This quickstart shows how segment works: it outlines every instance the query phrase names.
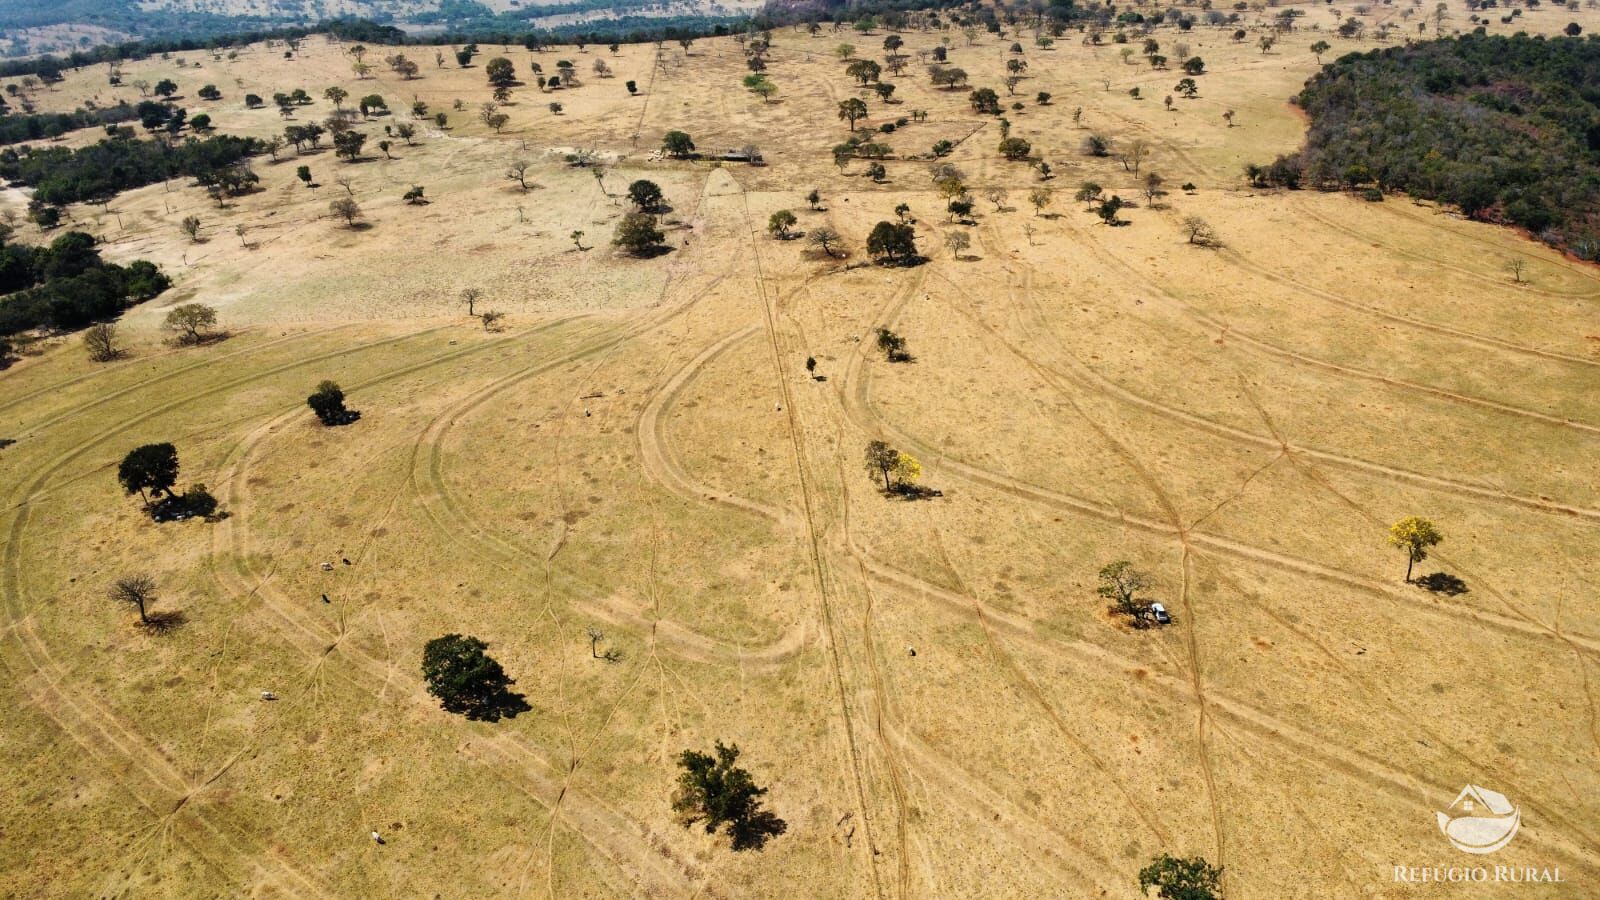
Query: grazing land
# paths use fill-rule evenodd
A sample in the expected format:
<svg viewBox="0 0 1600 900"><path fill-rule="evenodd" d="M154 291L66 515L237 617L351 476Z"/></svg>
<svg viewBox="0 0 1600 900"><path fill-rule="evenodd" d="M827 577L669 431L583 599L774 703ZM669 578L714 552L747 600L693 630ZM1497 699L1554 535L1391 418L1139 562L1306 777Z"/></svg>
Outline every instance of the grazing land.
<svg viewBox="0 0 1600 900"><path fill-rule="evenodd" d="M1319 4L1265 49L1272 10L1243 12L1240 26L1155 29L1167 69L1072 31L1045 49L1029 34L907 30L892 104L848 75L837 45L878 61L887 32L774 30L761 97L737 39L531 51L484 45L469 68L409 46L417 77L400 76L369 46L370 78L353 74L351 44L311 36L287 59L281 45L124 63L118 87L100 65L30 91L40 112L142 100L135 82L175 81L180 105L222 134L267 140L304 125L377 93L391 112L349 120L368 139L351 161L323 142L254 157L254 189L229 197L179 177L70 207L56 232L26 224L27 189L0 194L25 243L85 230L109 263L156 262L173 286L120 317L116 359L92 362L76 333L25 341L0 382L0 644L0 895L1031 897L1137 895L1140 870L1165 853L1220 865L1227 896L1486 896L1495 885L1397 883L1396 866L1559 868L1560 883L1525 889L1576 898L1600 891L1600 272L1519 233L1412 199L1250 188L1243 170L1299 149L1307 124L1289 99L1325 60L1369 48L1383 20L1410 34L1429 12L1378 6L1362 42L1332 31L1348 16ZM733 744L787 830L753 850L677 822L673 797L684 750L706 753ZM449 634L482 640L527 709L496 721L446 712L422 676L424 645ZM219 513L157 524L117 482L125 453L161 441L177 447L179 490L203 483ZM1520 832L1492 857L1452 849L1435 818L1468 783L1503 793L1522 810ZM611 245L637 180L658 184L665 252L626 254ZM1116 613L1097 574L1120 559L1142 572L1171 624ZM862 455L873 440L921 462L914 490L888 492ZM1425 516L1444 536L1407 579L1390 524ZM913 224L917 265L875 264L868 235L903 218ZM215 309L216 331L185 345L162 323L186 303ZM106 591L137 573L154 582L153 626ZM1001 118L973 110L974 88L992 88L1027 161L1001 155ZM1514 26L1550 35L1600 14L1542 7ZM921 59L944 39L966 85L935 87ZM520 84L489 114L488 60L509 58ZM1109 225L1076 195L1086 181L1130 202ZM529 66L566 59L581 84L542 92ZM305 398L327 380L358 417L313 414ZM1179 42L1205 61L1194 98L1181 96ZM950 213L943 163L955 166L974 207ZM853 133L890 149L838 161L833 149ZM98 126L30 146L86 147L105 136ZM670 131L690 134L698 159L661 152ZM283 115L269 98L299 87L313 99ZM902 337L904 361L888 361L879 328ZM778 211L793 212L792 240L768 232ZM763 165L714 159L753 144ZM826 228L841 236L829 253L805 238ZM1011 94L1007 61L1028 62Z"/></svg>

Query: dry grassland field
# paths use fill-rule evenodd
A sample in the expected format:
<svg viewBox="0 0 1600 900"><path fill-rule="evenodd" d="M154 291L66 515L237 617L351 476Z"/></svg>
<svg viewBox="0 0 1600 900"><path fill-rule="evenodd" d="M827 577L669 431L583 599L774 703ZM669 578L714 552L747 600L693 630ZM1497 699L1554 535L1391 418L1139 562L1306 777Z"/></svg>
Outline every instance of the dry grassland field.
<svg viewBox="0 0 1600 900"><path fill-rule="evenodd" d="M1287 100L1316 69L1313 41L1352 51L1321 4L1268 52L1215 27L1154 33L1206 59L1198 97L1162 104L1178 77L1068 35L1047 51L1031 44L1015 99L1003 87L1012 36L906 31L911 62L890 106L845 75L837 43L877 60L885 34L773 32L770 103L741 87L746 65L735 39L543 51L485 46L471 69L409 47L421 76L354 78L348 46L313 36L291 60L277 47L125 64L121 88L98 65L34 95L41 110L139 98L132 81L171 78L220 133L264 137L332 113L324 88L382 94L395 113L354 123L370 137L357 163L321 151L256 158L261 190L217 206L198 185L172 180L68 211L111 261L154 260L175 284L121 318L122 360L92 364L74 335L38 341L0 379L0 658L0 896L1136 897L1139 871L1162 852L1221 865L1227 897L1595 897L1600 891L1600 272L1516 233L1406 198L1249 190L1241 168L1296 149L1306 124ZM733 743L787 830L756 851L677 823L671 804L682 751ZM449 632L482 638L531 708L494 723L447 713L423 687L423 644ZM868 101L863 130L926 109L927 116L878 138L908 158L944 139L978 202L969 226L949 221L926 159L889 158L881 184L829 154L851 132L837 106L856 95ZM117 483L118 462L136 445L175 443L180 485L206 484L227 516L156 524ZM999 121L930 83L915 55L946 36L972 87L993 87L1054 178L998 155ZM1521 812L1520 832L1492 856L1455 850L1436 819L1468 784L1504 794ZM610 245L636 178L662 186L667 253L635 259ZM1136 629L1096 593L1100 568L1120 559L1145 571L1172 624ZM872 439L919 458L925 499L887 495L862 461ZM1418 567L1451 590L1408 584L1388 526L1415 514L1446 536ZM908 204L923 265L872 265L866 234ZM177 627L155 634L106 596L113 580L143 571ZM213 305L227 339L179 348L160 327L171 307ZM487 59L504 54L519 76L501 133L480 122ZM845 259L766 232L779 209L844 236ZM663 158L667 131L687 131L704 155L755 143L766 165ZM321 380L338 381L360 421L323 428L304 400ZM1139 174L1078 149L1090 132L1151 146ZM1111 229L1072 196L1086 179L1136 202ZM242 100L299 87L317 99L288 121ZM1522 28L1600 27L1600 13L1528 10ZM574 60L582 86L542 95L529 70ZM891 364L875 343L880 326L904 336L912 361ZM504 319L489 331L459 298L468 287ZM1206 218L1221 246L1188 244L1186 216ZM1488 883L1419 883L1427 878L1483 865ZM418 136L380 152L384 127L416 121ZM409 116L412 96L449 115L447 129ZM329 213L347 195L364 214L356 229ZM1153 170L1169 190L1153 207L1138 188ZM506 172L530 160L526 192ZM18 240L51 239L19 221Z"/></svg>

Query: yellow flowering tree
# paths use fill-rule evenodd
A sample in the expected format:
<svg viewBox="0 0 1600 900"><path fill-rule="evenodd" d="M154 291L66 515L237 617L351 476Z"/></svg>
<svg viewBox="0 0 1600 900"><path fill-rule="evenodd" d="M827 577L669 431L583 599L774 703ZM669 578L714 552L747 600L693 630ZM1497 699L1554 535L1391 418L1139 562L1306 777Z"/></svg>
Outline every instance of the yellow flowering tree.
<svg viewBox="0 0 1600 900"><path fill-rule="evenodd" d="M1405 579L1408 584L1412 581L1412 570L1415 563L1426 559L1428 549L1442 542L1443 536L1432 522L1422 517L1410 516L1395 523L1390 527L1388 540L1390 545L1407 553L1408 563Z"/></svg>

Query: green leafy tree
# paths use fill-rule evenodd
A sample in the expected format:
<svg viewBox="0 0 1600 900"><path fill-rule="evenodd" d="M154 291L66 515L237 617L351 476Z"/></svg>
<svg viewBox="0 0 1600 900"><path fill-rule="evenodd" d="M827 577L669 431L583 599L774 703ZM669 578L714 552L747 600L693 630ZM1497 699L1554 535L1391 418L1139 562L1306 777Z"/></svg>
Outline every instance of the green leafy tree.
<svg viewBox="0 0 1600 900"><path fill-rule="evenodd" d="M876 331L876 346L884 352L887 362L906 362L913 359L906 348L906 339L886 327L878 327Z"/></svg>
<svg viewBox="0 0 1600 900"><path fill-rule="evenodd" d="M864 101L859 98L849 98L838 103L838 118L849 122L851 131L854 132L857 121L867 116L867 108Z"/></svg>
<svg viewBox="0 0 1600 900"><path fill-rule="evenodd" d="M1027 159L1031 152L1031 144L1025 139L1018 137L1008 137L1000 142L998 149L1000 154L1008 160L1015 161Z"/></svg>
<svg viewBox="0 0 1600 900"><path fill-rule="evenodd" d="M892 476L900 454L891 446L879 439L867 443L865 454L865 466L868 472L876 478L882 478L885 491L891 491L893 487Z"/></svg>
<svg viewBox="0 0 1600 900"><path fill-rule="evenodd" d="M717 740L713 755L686 749L679 757L680 775L671 803L678 822L686 828L701 822L707 834L714 834L725 827L732 850L739 851L762 848L770 839L786 832L787 823L762 806L761 798L768 790L757 785L748 771L735 765L740 753L737 746L725 746Z"/></svg>
<svg viewBox="0 0 1600 900"><path fill-rule="evenodd" d="M628 186L627 195L630 201L640 209L646 212L653 212L661 207L663 200L663 193L661 189L655 182L645 179L641 179L633 182Z"/></svg>
<svg viewBox="0 0 1600 900"><path fill-rule="evenodd" d="M689 134L680 130L671 130L664 135L662 147L663 151L674 158L686 158L693 154L696 148Z"/></svg>
<svg viewBox="0 0 1600 900"><path fill-rule="evenodd" d="M1001 110L999 97L995 91L989 88L978 88L969 93L969 103L975 112L981 114L999 115Z"/></svg>
<svg viewBox="0 0 1600 900"><path fill-rule="evenodd" d="M307 399L307 403L322 424L326 426L333 426L349 424L359 415L346 408L344 392L334 381L322 381Z"/></svg>
<svg viewBox="0 0 1600 900"><path fill-rule="evenodd" d="M1201 857L1179 858L1166 854L1162 854L1139 872L1139 882L1142 894L1148 895L1150 887L1158 888L1156 896L1162 900L1217 900L1222 896L1220 884L1223 869L1219 867L1213 867Z"/></svg>
<svg viewBox="0 0 1600 900"><path fill-rule="evenodd" d="M170 498L179 472L178 454L174 445L170 443L159 443L140 446L129 452L120 463L117 478L127 494L139 493L148 508L150 493L164 494Z"/></svg>
<svg viewBox="0 0 1600 900"><path fill-rule="evenodd" d="M495 722L502 718L510 718L530 708L522 696L508 690L516 682L506 675L500 663L486 653L488 645L480 639L458 634L449 634L429 641L424 648L422 670L429 693L438 698L446 711L464 715L471 720Z"/></svg>
<svg viewBox="0 0 1600 900"><path fill-rule="evenodd" d="M353 131L345 131L334 135L333 140L336 156L344 158L351 162L355 162L360 156L367 137L364 133Z"/></svg>
<svg viewBox="0 0 1600 900"><path fill-rule="evenodd" d="M508 88L516 83L516 78L513 64L509 59L502 57L495 57L486 64L484 70L489 84L496 87Z"/></svg>
<svg viewBox="0 0 1600 900"><path fill-rule="evenodd" d="M774 237L780 240L785 240L790 236L794 227L798 221L795 215L786 209L776 211L769 216L768 230Z"/></svg>
<svg viewBox="0 0 1600 900"><path fill-rule="evenodd" d="M893 263L904 263L915 259L917 255L914 226L907 224L898 224L880 220L870 232L867 242L867 251L876 258Z"/></svg>

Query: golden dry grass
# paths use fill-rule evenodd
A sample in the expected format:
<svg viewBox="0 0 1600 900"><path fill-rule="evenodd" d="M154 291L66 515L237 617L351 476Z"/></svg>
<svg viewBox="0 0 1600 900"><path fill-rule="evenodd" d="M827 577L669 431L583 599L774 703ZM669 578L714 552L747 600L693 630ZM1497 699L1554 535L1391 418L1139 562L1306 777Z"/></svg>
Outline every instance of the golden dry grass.
<svg viewBox="0 0 1600 900"><path fill-rule="evenodd" d="M929 119L883 137L903 155L965 137L952 157L974 186L1009 190L1005 211L982 199L966 259L942 249L947 224L923 161L891 161L884 185L831 166L838 100L856 93L830 48L867 38L776 33L770 105L738 87L745 70L732 40L702 41L652 76L654 46L507 54L517 63L605 57L618 74L562 93L559 118L526 86L497 136L470 115L486 96L481 69L424 66L422 79L354 81L341 47L313 39L295 61L265 47L196 69L160 59L128 66L126 77L218 84L226 99L204 108L224 133L270 135L284 123L242 95L332 85L387 97L397 123L412 94L451 113L451 128L349 165L325 152L258 164L263 190L218 209L193 185L153 186L71 214L118 259L153 258L176 277L172 291L125 316L126 361L91 365L71 339L48 342L0 377L3 495L4 703L0 892L22 895L1131 896L1139 867L1164 850L1224 864L1230 897L1456 895L1468 888L1395 884L1392 867L1476 864L1444 842L1433 819L1469 781L1503 791L1524 809L1522 833L1490 863L1561 868L1560 896L1591 896L1600 877L1596 452L1600 444L1595 272L1514 235L1409 201L1244 191L1239 167L1294 148L1303 126L1285 100L1313 69L1310 31L1285 36L1271 54L1203 29L1181 38L1210 63L1200 99L1160 106L1174 73L1122 65L1113 47L1033 50L1012 127L1057 167L1047 216L1026 205L1037 176L996 156L997 125L912 69L868 123L926 108ZM667 805L677 752L734 741L791 831L756 854L674 825ZM490 726L442 713L419 684L422 643L452 630L487 639L533 710ZM114 465L130 447L157 439L178 444L186 483L205 482L232 515L222 522L152 525L115 486ZM1077 151L1088 130L1154 145L1144 168L1196 186L1107 229L1069 198L1084 179L1135 197L1137 176ZM643 176L666 188L670 254L633 261L606 246L628 181ZM1093 594L1096 569L1119 558L1145 567L1177 622L1159 631L1130 631ZM1405 584L1385 527L1412 513L1437 521L1448 539L1419 570L1459 576L1470 590L1450 597ZM881 497L859 462L873 437L917 454L939 499L908 503ZM861 265L863 236L901 201L911 205L927 264L903 270ZM103 598L107 582L148 570L184 626L154 637ZM232 338L182 351L159 343L164 309L190 299L217 306ZM759 143L770 165L724 167L651 158L667 129L690 130L703 151ZM764 233L780 208L844 233L853 257L831 262ZM318 428L302 399L323 378L338 380L364 418L349 428ZM998 89L1008 41L956 37L951 61ZM97 69L38 96L51 109L115 95ZM370 227L350 231L326 215L345 173ZM915 363L887 365L870 346L880 324L908 336ZM486 334L456 298L469 285L509 319ZM1193 214L1217 226L1221 249L1187 246L1179 222ZM604 182L559 158L577 146L605 155ZM537 188L523 194L503 173L513 156L533 159ZM593 660L585 628L602 628L620 663ZM1572 16L1548 10L1525 16L1550 32ZM188 214L203 218L203 244L178 233ZM1529 284L1513 285L1502 266L1525 258ZM293 173L304 162L323 184L313 195ZM403 204L409 185L425 184L430 206Z"/></svg>

